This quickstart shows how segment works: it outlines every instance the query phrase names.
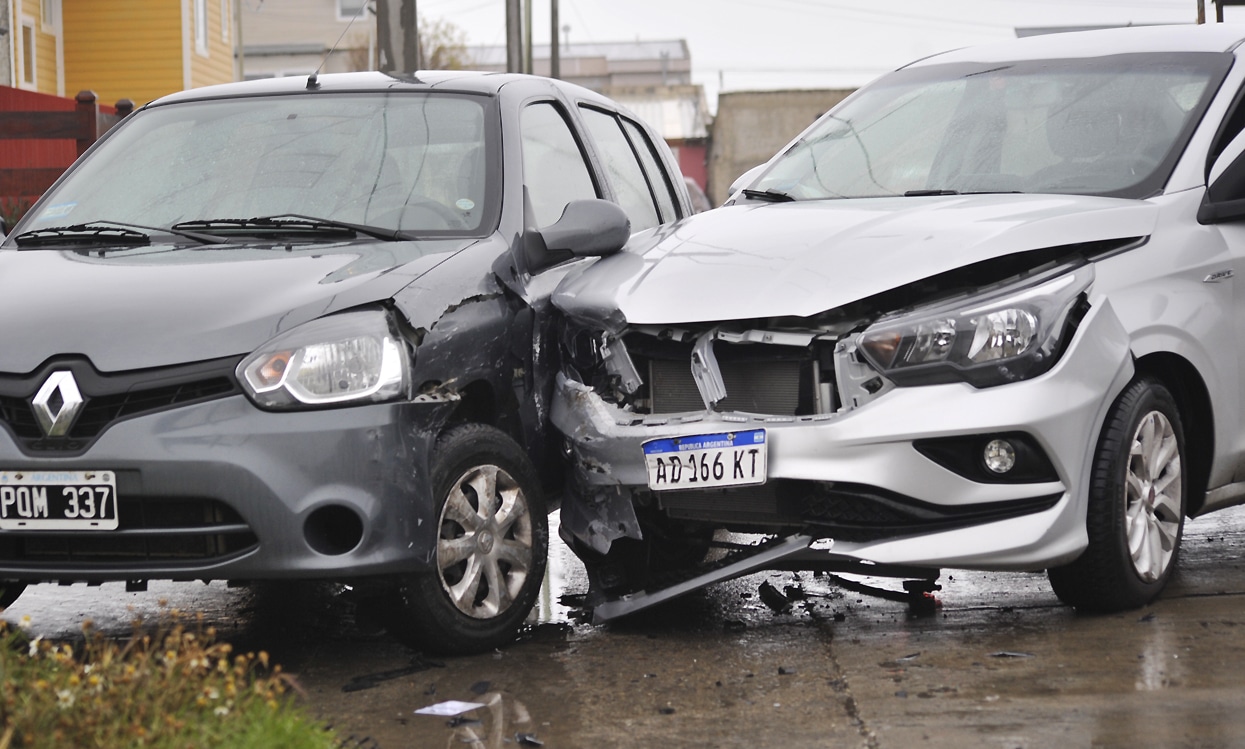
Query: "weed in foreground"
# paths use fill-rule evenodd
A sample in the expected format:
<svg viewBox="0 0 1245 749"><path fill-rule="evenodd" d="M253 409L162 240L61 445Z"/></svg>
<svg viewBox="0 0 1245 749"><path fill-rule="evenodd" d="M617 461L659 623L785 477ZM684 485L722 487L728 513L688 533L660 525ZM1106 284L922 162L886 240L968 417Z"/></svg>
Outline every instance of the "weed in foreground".
<svg viewBox="0 0 1245 749"><path fill-rule="evenodd" d="M137 623L129 641L118 642L92 630L91 622L84 623L81 643L56 643L27 634L28 620L17 628L0 621L0 749L149 747L159 749L247 748L324 749L336 746L333 734L308 717L294 700L298 685L263 653L235 654L229 644L216 641L214 629L189 628L175 612L152 633Z"/></svg>

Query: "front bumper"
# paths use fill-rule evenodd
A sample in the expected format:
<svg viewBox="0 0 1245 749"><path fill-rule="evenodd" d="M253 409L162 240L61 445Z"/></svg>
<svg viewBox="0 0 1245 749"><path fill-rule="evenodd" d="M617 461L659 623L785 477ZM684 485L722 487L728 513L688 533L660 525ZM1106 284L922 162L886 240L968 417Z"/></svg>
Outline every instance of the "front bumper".
<svg viewBox="0 0 1245 749"><path fill-rule="evenodd" d="M79 457L34 457L22 451L9 433L0 428L0 470L104 470L116 472L120 527L117 531L52 532L0 530L0 578L36 581L90 581L148 579L232 579L309 578L345 580L430 567L435 549L435 519L427 479L429 458L444 404L385 404L316 411L277 413L260 411L241 395L234 396L116 422Z"/></svg>
<svg viewBox="0 0 1245 749"><path fill-rule="evenodd" d="M1133 375L1127 335L1106 303L1088 313L1060 362L1050 372L1031 380L985 389L959 384L896 388L857 408L832 414L776 418L749 414L701 412L643 417L608 404L584 385L559 377L552 418L574 451L576 488L563 507L563 530L602 554L617 537L641 537L633 505L655 502L670 517L704 521L719 527L782 532L799 530L834 539L835 553L880 564L989 569L1039 569L1074 559L1088 543L1084 523L1089 461L1106 408ZM765 428L769 459L766 487L695 491L649 492L641 444L649 439ZM969 479L931 460L913 447L916 440L1024 432L1047 455L1058 480L1023 483L986 482Z"/></svg>

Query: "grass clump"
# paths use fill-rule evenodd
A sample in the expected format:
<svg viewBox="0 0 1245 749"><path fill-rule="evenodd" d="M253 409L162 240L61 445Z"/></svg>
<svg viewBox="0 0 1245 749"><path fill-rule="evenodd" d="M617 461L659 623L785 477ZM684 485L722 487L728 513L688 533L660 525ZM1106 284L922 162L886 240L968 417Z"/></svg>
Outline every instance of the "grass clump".
<svg viewBox="0 0 1245 749"><path fill-rule="evenodd" d="M309 718L293 700L296 684L264 653L235 654L229 644L216 641L214 630L190 629L176 616L152 633L137 626L128 641L118 642L92 630L90 622L83 623L84 640L79 643L54 643L0 621L0 749L148 747L155 749L188 749L272 747L287 749L327 749L337 745L332 733Z"/></svg>

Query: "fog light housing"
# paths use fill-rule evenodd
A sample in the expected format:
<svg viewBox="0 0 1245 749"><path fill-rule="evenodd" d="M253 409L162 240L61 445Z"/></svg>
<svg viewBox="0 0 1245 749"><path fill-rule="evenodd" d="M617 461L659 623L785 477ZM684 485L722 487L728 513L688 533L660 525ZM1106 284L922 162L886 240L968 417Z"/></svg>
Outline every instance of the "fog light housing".
<svg viewBox="0 0 1245 749"><path fill-rule="evenodd" d="M1016 452L1011 443L1003 439L993 439L987 443L983 451L983 461L988 470L999 475L1005 474L1012 470L1016 463Z"/></svg>

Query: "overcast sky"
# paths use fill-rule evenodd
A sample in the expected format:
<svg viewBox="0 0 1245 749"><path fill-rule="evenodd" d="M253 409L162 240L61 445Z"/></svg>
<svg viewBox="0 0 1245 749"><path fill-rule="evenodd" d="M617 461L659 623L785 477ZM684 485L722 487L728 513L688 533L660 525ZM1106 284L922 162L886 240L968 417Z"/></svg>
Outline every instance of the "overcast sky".
<svg viewBox="0 0 1245 749"><path fill-rule="evenodd" d="M559 0L560 25L568 26L571 42L685 39L690 45L694 82L704 85L714 110L717 91L799 88L854 87L909 61L947 49L1013 37L1015 27L1042 26L1190 23L1196 20L1196 0L873 0ZM452 22L467 34L469 44L505 44L505 0L416 0L420 16ZM550 0L533 0L533 36L538 45L550 40ZM1227 21L1245 22L1245 8L1227 8Z"/></svg>

